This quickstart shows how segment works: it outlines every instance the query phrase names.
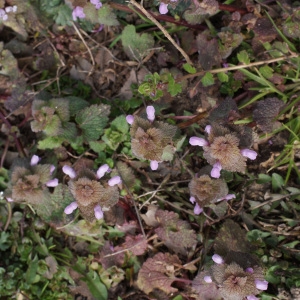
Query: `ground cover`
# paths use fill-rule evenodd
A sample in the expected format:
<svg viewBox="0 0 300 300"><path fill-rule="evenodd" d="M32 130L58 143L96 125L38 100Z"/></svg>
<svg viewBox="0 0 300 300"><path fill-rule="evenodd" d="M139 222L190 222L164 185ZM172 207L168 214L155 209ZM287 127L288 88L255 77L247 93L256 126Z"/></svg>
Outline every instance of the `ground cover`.
<svg viewBox="0 0 300 300"><path fill-rule="evenodd" d="M0 299L134 299L211 300L300 299L300 91L300 57L300 3L296 1L212 0L129 1L45 0L0 0L0 82L1 162L0 177Z"/></svg>

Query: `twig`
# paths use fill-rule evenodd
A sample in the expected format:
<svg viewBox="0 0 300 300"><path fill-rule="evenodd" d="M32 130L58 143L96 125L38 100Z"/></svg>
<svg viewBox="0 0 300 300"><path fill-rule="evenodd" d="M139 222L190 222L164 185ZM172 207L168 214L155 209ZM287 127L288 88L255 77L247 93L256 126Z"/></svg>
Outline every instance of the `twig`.
<svg viewBox="0 0 300 300"><path fill-rule="evenodd" d="M150 13L134 0L130 0L129 3L130 3L137 8L142 11L142 13L158 27L163 33L166 37L173 45L182 55L185 58L186 62L190 64L190 65L194 65L193 64L189 57L185 52L175 41L170 35L164 28Z"/></svg>
<svg viewBox="0 0 300 300"><path fill-rule="evenodd" d="M204 74L207 73L215 74L223 72L248 68L265 64L269 64L271 63L289 59L294 58L299 56L297 54L293 54L289 56L284 56L272 59L261 61L251 63L247 65L243 64L244 65L233 66L225 68L221 68L209 70L204 70L193 74L189 74L179 78L178 81L182 81L186 79L193 78Z"/></svg>
<svg viewBox="0 0 300 300"><path fill-rule="evenodd" d="M8 210L7 219L4 229L5 232L7 230L10 223L12 216L12 212L11 205L7 200L7 206Z"/></svg>

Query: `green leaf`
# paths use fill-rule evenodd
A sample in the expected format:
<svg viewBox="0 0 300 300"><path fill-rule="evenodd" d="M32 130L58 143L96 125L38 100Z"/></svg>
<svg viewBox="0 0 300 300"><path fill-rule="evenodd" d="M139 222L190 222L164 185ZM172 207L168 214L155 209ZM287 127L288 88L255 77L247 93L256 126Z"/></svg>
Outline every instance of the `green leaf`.
<svg viewBox="0 0 300 300"><path fill-rule="evenodd" d="M203 77L201 80L202 83L204 87L209 86L214 84L214 80L213 75L209 72L207 72Z"/></svg>
<svg viewBox="0 0 300 300"><path fill-rule="evenodd" d="M86 141L97 140L101 135L108 121L108 116L110 112L110 105L99 104L101 105L93 105L84 109L77 113L75 119L79 126L82 131L83 136Z"/></svg>
<svg viewBox="0 0 300 300"><path fill-rule="evenodd" d="M89 144L90 148L95 152L99 154L100 154L100 153L105 151L106 145L103 141L90 141Z"/></svg>
<svg viewBox="0 0 300 300"><path fill-rule="evenodd" d="M117 18L110 5L106 4L104 4L98 11L98 23L103 24L109 26L115 26L119 25L119 20L118 22Z"/></svg>
<svg viewBox="0 0 300 300"><path fill-rule="evenodd" d="M35 280L36 275L38 267L38 263L39 261L37 255L36 255L33 260L30 260L28 266L29 264L29 266L25 274L24 275L25 279L28 284L32 284Z"/></svg>
<svg viewBox="0 0 300 300"><path fill-rule="evenodd" d="M250 64L250 59L248 53L244 50L243 50L237 54L237 59L238 57L239 62L243 63L247 65Z"/></svg>
<svg viewBox="0 0 300 300"><path fill-rule="evenodd" d="M10 246L8 239L10 235L7 233L2 231L0 237L0 250L3 251L7 250Z"/></svg>
<svg viewBox="0 0 300 300"><path fill-rule="evenodd" d="M52 149L60 147L64 141L64 138L60 137L51 136L39 141L38 144L38 149L42 149L43 150L48 149Z"/></svg>
<svg viewBox="0 0 300 300"><path fill-rule="evenodd" d="M69 112L71 116L75 116L77 112L87 107L88 107L89 103L86 101L78 97L74 96L69 96L65 98L69 100Z"/></svg>
<svg viewBox="0 0 300 300"><path fill-rule="evenodd" d="M273 173L272 176L272 189L275 191L281 189L284 185L284 180L281 175L277 174L278 173Z"/></svg>
<svg viewBox="0 0 300 300"><path fill-rule="evenodd" d="M58 12L57 10L57 14L54 18L56 24L63 26L67 25L71 26L71 21L70 21L72 17L72 11L70 7L66 5L60 5Z"/></svg>
<svg viewBox="0 0 300 300"><path fill-rule="evenodd" d="M183 66L184 70L191 74L195 74L197 72L196 68L195 68L189 64L187 63L183 64Z"/></svg>
<svg viewBox="0 0 300 300"><path fill-rule="evenodd" d="M222 72L218 73L217 72L217 76L220 81L220 82L225 83L223 82L228 82L229 78L229 77L226 73Z"/></svg>
<svg viewBox="0 0 300 300"><path fill-rule="evenodd" d="M145 33L141 35L137 34L136 30L134 25L127 25L124 29L121 36L121 39L124 50L128 57L135 60L140 61L149 53L149 49L153 48L154 44L154 40L152 36L149 34Z"/></svg>
<svg viewBox="0 0 300 300"><path fill-rule="evenodd" d="M117 130L123 133L127 133L129 129L129 126L124 115L123 115L114 119L111 123L111 127L112 129Z"/></svg>
<svg viewBox="0 0 300 300"><path fill-rule="evenodd" d="M89 290L92 294L97 300L106 300L108 297L108 293L105 285L101 282L100 278L96 272L95 271L91 271L84 277L80 279L85 282L86 282L89 288Z"/></svg>
<svg viewBox="0 0 300 300"><path fill-rule="evenodd" d="M259 72L266 78L268 79L272 77L273 75L274 70L270 67L267 65L259 68Z"/></svg>
<svg viewBox="0 0 300 300"><path fill-rule="evenodd" d="M271 176L270 176L266 174L259 174L258 177L259 178L255 181L259 184L263 184L266 183L271 182L272 179Z"/></svg>
<svg viewBox="0 0 300 300"><path fill-rule="evenodd" d="M171 96L175 96L179 94L182 90L182 88L181 84L175 82L174 78L173 78L172 74L169 73L168 76L168 92L170 92Z"/></svg>

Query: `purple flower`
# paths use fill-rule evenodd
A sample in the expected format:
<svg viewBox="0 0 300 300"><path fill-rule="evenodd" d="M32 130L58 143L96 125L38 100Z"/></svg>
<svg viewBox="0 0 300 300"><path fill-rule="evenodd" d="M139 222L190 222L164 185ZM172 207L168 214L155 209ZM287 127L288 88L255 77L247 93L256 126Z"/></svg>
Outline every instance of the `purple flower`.
<svg viewBox="0 0 300 300"><path fill-rule="evenodd" d="M108 185L111 186L117 185L118 184L122 182L120 176L116 176L112 177L108 182Z"/></svg>
<svg viewBox="0 0 300 300"><path fill-rule="evenodd" d="M255 282L256 288L260 290L267 290L268 288L268 282L265 280L260 280L256 279Z"/></svg>
<svg viewBox="0 0 300 300"><path fill-rule="evenodd" d="M203 211L203 210L198 204L197 202L194 208L194 214L197 215L201 214Z"/></svg>
<svg viewBox="0 0 300 300"><path fill-rule="evenodd" d="M74 169L71 167L67 165L65 165L64 167L63 165L62 171L71 178L72 178L72 179L76 177L76 173Z"/></svg>
<svg viewBox="0 0 300 300"><path fill-rule="evenodd" d="M108 165L109 164L105 164L101 166L97 171L97 177L98 179L102 178L105 174L105 173L110 171L110 169Z"/></svg>
<svg viewBox="0 0 300 300"><path fill-rule="evenodd" d="M50 169L50 173L51 175L54 171L56 167L53 165L51 165Z"/></svg>
<svg viewBox="0 0 300 300"><path fill-rule="evenodd" d="M6 200L9 202L13 202L14 200L12 198L8 197L6 197Z"/></svg>
<svg viewBox="0 0 300 300"><path fill-rule="evenodd" d="M219 178L220 176L220 171L222 170L222 166L221 166L220 162L216 162L213 166L213 169L211 171L211 177L215 178Z"/></svg>
<svg viewBox="0 0 300 300"><path fill-rule="evenodd" d="M204 281L207 283L212 283L212 279L211 276L204 276Z"/></svg>
<svg viewBox="0 0 300 300"><path fill-rule="evenodd" d="M208 134L210 134L212 127L211 125L207 125L205 128L205 132Z"/></svg>
<svg viewBox="0 0 300 300"><path fill-rule="evenodd" d="M247 272L253 274L254 271L253 268L250 267L244 270Z"/></svg>
<svg viewBox="0 0 300 300"><path fill-rule="evenodd" d="M223 258L219 255L218 254L214 254L212 257L212 260L217 264L223 264L224 262Z"/></svg>
<svg viewBox="0 0 300 300"><path fill-rule="evenodd" d="M162 2L161 1L159 8L160 15L161 14L167 14L168 12L168 6L167 8L168 5Z"/></svg>
<svg viewBox="0 0 300 300"><path fill-rule="evenodd" d="M147 117L150 122L153 122L155 118L155 110L153 106L147 106L146 109Z"/></svg>
<svg viewBox="0 0 300 300"><path fill-rule="evenodd" d="M40 160L39 156L35 155L33 155L30 162L30 165L33 166L37 165Z"/></svg>
<svg viewBox="0 0 300 300"><path fill-rule="evenodd" d="M158 169L158 162L154 160L150 162L150 167L152 171L153 169L153 171Z"/></svg>
<svg viewBox="0 0 300 300"><path fill-rule="evenodd" d="M246 149L242 149L240 152L243 156L248 158L252 160L255 160L257 156L257 154L254 150Z"/></svg>
<svg viewBox="0 0 300 300"><path fill-rule="evenodd" d="M196 199L194 198L196 197L191 196L189 200L192 204L195 204Z"/></svg>
<svg viewBox="0 0 300 300"><path fill-rule="evenodd" d="M259 300L259 298L258 298L253 295L250 295L246 297L247 299L248 300Z"/></svg>
<svg viewBox="0 0 300 300"><path fill-rule="evenodd" d="M98 0L92 0L90 1L94 6L95 4L95 8L98 9L102 7L102 3Z"/></svg>
<svg viewBox="0 0 300 300"><path fill-rule="evenodd" d="M66 214L70 214L75 210L76 210L78 206L76 201L74 202L73 202L67 206L64 210L65 215Z"/></svg>
<svg viewBox="0 0 300 300"><path fill-rule="evenodd" d="M73 11L72 14L73 20L76 21L78 16L78 18L85 18L86 15L84 14L83 9L82 7L78 6L76 6Z"/></svg>
<svg viewBox="0 0 300 300"><path fill-rule="evenodd" d="M190 138L189 143L193 146L207 146L209 144L208 141L205 140L205 139L194 136Z"/></svg>
<svg viewBox="0 0 300 300"><path fill-rule="evenodd" d="M96 205L94 208L95 216L96 219L98 220L102 218L103 218L103 212L100 205Z"/></svg>
<svg viewBox="0 0 300 300"><path fill-rule="evenodd" d="M47 187L56 187L58 184L58 179L56 178L53 179L48 181L46 184Z"/></svg>
<svg viewBox="0 0 300 300"><path fill-rule="evenodd" d="M0 19L2 19L4 21L8 19L8 16L5 11L6 10L0 9Z"/></svg>
<svg viewBox="0 0 300 300"><path fill-rule="evenodd" d="M127 123L131 125L133 124L134 120L134 116L132 115L127 115L126 118Z"/></svg>

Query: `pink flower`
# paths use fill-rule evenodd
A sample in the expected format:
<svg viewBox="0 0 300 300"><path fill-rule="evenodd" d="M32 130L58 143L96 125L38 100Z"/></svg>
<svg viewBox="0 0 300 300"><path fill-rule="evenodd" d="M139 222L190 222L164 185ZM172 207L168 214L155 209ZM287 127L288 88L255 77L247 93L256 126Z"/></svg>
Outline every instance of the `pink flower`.
<svg viewBox="0 0 300 300"><path fill-rule="evenodd" d="M153 122L155 118L155 110L153 106L147 106L146 111L148 120L151 122Z"/></svg>
<svg viewBox="0 0 300 300"><path fill-rule="evenodd" d="M220 162L216 162L213 166L213 169L211 171L211 177L215 178L219 178L220 176L220 171L222 170L222 166L221 166Z"/></svg>
<svg viewBox="0 0 300 300"><path fill-rule="evenodd" d="M212 280L211 276L204 276L204 281L207 283L211 283L212 281Z"/></svg>
<svg viewBox="0 0 300 300"><path fill-rule="evenodd" d="M11 199L13 198L7 197L6 198L8 202L13 202L15 200Z"/></svg>
<svg viewBox="0 0 300 300"><path fill-rule="evenodd" d="M253 295L250 295L246 297L247 299L248 300L259 300L259 298L258 298Z"/></svg>
<svg viewBox="0 0 300 300"><path fill-rule="evenodd" d="M85 14L83 11L83 8L79 6L76 6L73 11L72 14L73 20L76 21L78 16L78 18L85 18L86 15Z"/></svg>
<svg viewBox="0 0 300 300"><path fill-rule="evenodd" d="M198 204L197 202L194 208L194 214L197 215L201 214L203 211L203 210Z"/></svg>
<svg viewBox="0 0 300 300"><path fill-rule="evenodd" d="M150 167L152 171L153 169L153 171L158 169L158 162L154 160L150 162Z"/></svg>
<svg viewBox="0 0 300 300"><path fill-rule="evenodd" d="M134 116L132 115L127 115L126 118L127 123L131 125L133 124L134 120Z"/></svg>
<svg viewBox="0 0 300 300"><path fill-rule="evenodd" d="M94 6L95 4L95 8L98 9L102 7L102 3L98 0L92 0L90 1Z"/></svg>
<svg viewBox="0 0 300 300"><path fill-rule="evenodd" d="M214 254L212 257L212 260L217 264L223 264L224 262L223 258L219 255L218 254Z"/></svg>
<svg viewBox="0 0 300 300"><path fill-rule="evenodd" d="M95 216L96 219L98 220L104 217L102 216L104 215L100 205L96 205L94 208Z"/></svg>
<svg viewBox="0 0 300 300"><path fill-rule="evenodd" d="M189 143L193 146L207 146L209 144L208 141L205 140L205 139L194 136L190 138Z"/></svg>
<svg viewBox="0 0 300 300"><path fill-rule="evenodd" d="M245 271L249 273L253 274L254 271L253 268L250 267L245 270Z"/></svg>
<svg viewBox="0 0 300 300"><path fill-rule="evenodd" d="M167 8L168 5L162 2L161 1L159 8L160 15L161 14L167 14L168 12L168 6Z"/></svg>
<svg viewBox="0 0 300 300"><path fill-rule="evenodd" d="M116 176L112 177L108 182L108 185L111 186L117 185L118 184L122 182L120 176Z"/></svg>
<svg viewBox="0 0 300 300"><path fill-rule="evenodd" d="M208 134L210 134L212 127L211 125L207 125L205 128L205 132Z"/></svg>
<svg viewBox="0 0 300 300"><path fill-rule="evenodd" d="M48 181L46 184L47 187L56 187L58 184L58 179L56 178L53 179Z"/></svg>
<svg viewBox="0 0 300 300"><path fill-rule="evenodd" d="M71 178L74 179L76 177L76 173L74 169L71 167L67 165L65 165L64 167L63 165L62 171Z"/></svg>
<svg viewBox="0 0 300 300"><path fill-rule="evenodd" d="M268 288L268 282L265 280L260 280L256 279L255 282L256 288L260 290L267 290Z"/></svg>
<svg viewBox="0 0 300 300"><path fill-rule="evenodd" d="M192 204L195 204L196 199L194 198L196 197L191 196L189 200Z"/></svg>
<svg viewBox="0 0 300 300"><path fill-rule="evenodd" d="M74 202L73 202L67 206L64 210L65 215L66 214L70 214L75 210L76 210L78 206L76 201Z"/></svg>
<svg viewBox="0 0 300 300"><path fill-rule="evenodd" d="M53 165L51 165L50 169L50 173L51 175L54 171L56 167Z"/></svg>
<svg viewBox="0 0 300 300"><path fill-rule="evenodd" d="M257 154L254 150L246 149L242 149L240 152L242 155L243 156L248 158L252 160L255 160L257 156Z"/></svg>
<svg viewBox="0 0 300 300"><path fill-rule="evenodd" d="M98 179L102 178L105 174L105 173L110 171L110 169L108 165L109 164L105 164L101 166L97 171L97 177Z"/></svg>
<svg viewBox="0 0 300 300"><path fill-rule="evenodd" d="M30 165L33 166L37 165L40 160L39 156L35 155L33 155L30 162Z"/></svg>

